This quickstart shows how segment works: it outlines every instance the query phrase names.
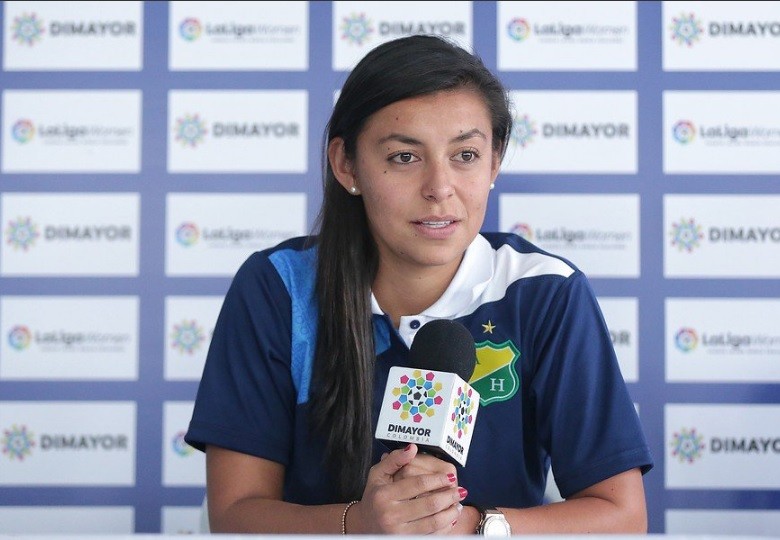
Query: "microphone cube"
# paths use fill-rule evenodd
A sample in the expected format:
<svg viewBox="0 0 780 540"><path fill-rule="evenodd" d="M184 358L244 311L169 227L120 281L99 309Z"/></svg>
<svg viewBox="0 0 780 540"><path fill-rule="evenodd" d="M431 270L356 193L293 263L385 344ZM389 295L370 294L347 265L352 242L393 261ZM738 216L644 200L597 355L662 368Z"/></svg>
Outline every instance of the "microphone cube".
<svg viewBox="0 0 780 540"><path fill-rule="evenodd" d="M394 366L390 368L375 435L377 439L405 444L414 443L426 450L434 450L447 455L461 465L465 466L478 410L480 394L456 374L438 371Z"/></svg>

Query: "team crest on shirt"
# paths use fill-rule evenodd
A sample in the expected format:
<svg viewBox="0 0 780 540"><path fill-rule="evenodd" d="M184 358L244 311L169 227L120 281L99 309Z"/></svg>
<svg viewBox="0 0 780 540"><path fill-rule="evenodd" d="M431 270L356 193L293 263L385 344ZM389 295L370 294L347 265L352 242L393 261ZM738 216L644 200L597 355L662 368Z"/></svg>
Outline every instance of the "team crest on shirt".
<svg viewBox="0 0 780 540"><path fill-rule="evenodd" d="M499 344L488 341L484 341L476 344L477 361L469 384L480 393L480 405L485 405L495 402L508 400L515 395L520 386L520 381L514 365L520 356L520 352L512 341L508 340Z"/></svg>

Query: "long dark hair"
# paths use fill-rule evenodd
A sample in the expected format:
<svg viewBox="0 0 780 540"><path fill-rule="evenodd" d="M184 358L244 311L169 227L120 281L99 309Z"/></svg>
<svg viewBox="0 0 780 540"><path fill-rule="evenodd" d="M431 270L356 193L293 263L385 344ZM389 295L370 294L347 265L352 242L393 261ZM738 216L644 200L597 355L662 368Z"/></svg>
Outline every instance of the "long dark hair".
<svg viewBox="0 0 780 540"><path fill-rule="evenodd" d="M346 80L331 115L323 141L323 202L314 227L318 232L318 257L316 292L319 309L317 339L309 408L313 429L325 439L327 466L334 476L338 493L345 500L361 498L372 459L372 393L375 356L370 301L371 289L379 263L376 245L370 233L362 198L348 194L335 177L327 156L328 143L336 137L343 138L346 156L354 162L358 136L369 116L387 105L411 97L465 87L472 88L481 94L491 114L493 149L503 158L511 129L512 119L506 91L500 81L483 64L479 58L443 38L426 35L416 35L387 42L370 51L353 69Z"/></svg>

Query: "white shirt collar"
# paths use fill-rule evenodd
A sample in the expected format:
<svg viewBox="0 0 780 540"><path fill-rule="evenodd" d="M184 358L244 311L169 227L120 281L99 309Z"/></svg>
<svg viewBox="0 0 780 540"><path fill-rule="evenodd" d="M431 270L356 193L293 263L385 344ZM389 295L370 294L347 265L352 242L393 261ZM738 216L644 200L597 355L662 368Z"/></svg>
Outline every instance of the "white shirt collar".
<svg viewBox="0 0 780 540"><path fill-rule="evenodd" d="M456 273L446 290L436 302L421 313L401 317L398 332L409 348L414 336L419 328L430 320L439 319L452 319L471 311L470 307L478 300L489 284L494 271L495 252L489 243L483 236L478 234L467 249ZM372 291L371 298L372 314L384 314Z"/></svg>

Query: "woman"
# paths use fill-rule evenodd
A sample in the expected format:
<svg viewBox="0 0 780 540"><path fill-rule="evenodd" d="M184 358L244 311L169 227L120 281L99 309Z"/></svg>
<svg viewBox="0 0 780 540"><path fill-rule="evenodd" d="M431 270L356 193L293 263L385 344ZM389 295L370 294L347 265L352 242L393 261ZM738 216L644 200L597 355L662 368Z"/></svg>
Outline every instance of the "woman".
<svg viewBox="0 0 780 540"><path fill-rule="evenodd" d="M499 521L504 533L646 532L647 517L641 476L653 463L621 376L606 326L586 277L569 262L548 254L513 234L480 234L487 204L510 136L512 118L505 89L477 57L442 39L430 36L413 36L386 43L371 51L348 76L329 121L325 146L324 196L316 236L293 239L250 257L235 276L218 319L186 441L207 453L207 486L211 527L213 532L473 534L487 515ZM411 445L391 452L372 436L389 367L407 364L409 348L417 330L429 320L456 319L472 332L482 360L502 358L482 402L466 467L452 465ZM542 505L545 480L551 462L564 502Z"/></svg>

